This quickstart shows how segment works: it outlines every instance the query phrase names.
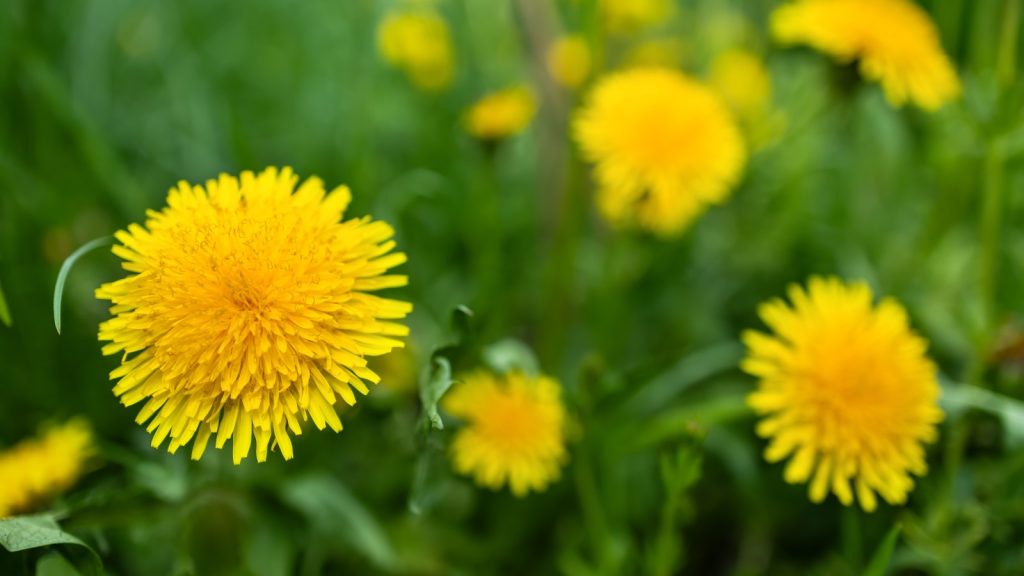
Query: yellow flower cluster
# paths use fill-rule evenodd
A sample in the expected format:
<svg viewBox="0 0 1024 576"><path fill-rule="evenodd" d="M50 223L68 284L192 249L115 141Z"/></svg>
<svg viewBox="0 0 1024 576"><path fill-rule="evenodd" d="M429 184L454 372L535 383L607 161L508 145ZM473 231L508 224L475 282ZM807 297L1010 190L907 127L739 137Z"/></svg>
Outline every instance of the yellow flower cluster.
<svg viewBox="0 0 1024 576"><path fill-rule="evenodd" d="M507 484L515 495L524 496L530 491L542 491L559 477L561 467L567 457L565 446L566 412L561 400L561 390L558 382L546 376L529 376L518 371L502 376L479 370L460 379L443 399L443 408L452 415L465 421L466 425L457 433L451 447L455 468L459 473L472 475L478 484L493 489L498 489Z"/></svg>
<svg viewBox="0 0 1024 576"><path fill-rule="evenodd" d="M466 130L474 137L487 141L499 140L519 133L527 127L536 112L536 102L532 92L526 86L517 86L487 94L470 107L465 116Z"/></svg>
<svg viewBox="0 0 1024 576"><path fill-rule="evenodd" d="M342 429L334 404L339 397L351 406L357 401L353 390L367 394L366 381L377 383L379 377L367 367L367 357L384 354L401 345L408 328L395 322L410 313L410 304L370 294L377 290L406 285L406 276L386 274L389 269L405 262L405 254L394 252L393 229L384 222L363 218L340 221L352 195L344 185L327 193L318 177L308 179L296 188L298 177L290 170L267 169L261 173L243 172L239 178L225 174L201 187L184 182L170 191L164 211L150 212L145 227L134 224L115 235L119 243L113 249L131 275L97 289L97 297L112 301L112 317L99 327L105 354L122 354L122 364L110 374L118 382L113 391L126 406L145 402L136 419L153 435L152 444L156 448L169 438L170 453L193 440L192 458L200 459L212 435L219 449L231 438L236 465L249 454L254 437L257 460L265 461L272 439L286 460L294 455L289 433L299 435L302 422L310 418L318 429Z"/></svg>
<svg viewBox="0 0 1024 576"><path fill-rule="evenodd" d="M83 473L88 459L93 455L94 449L91 428L84 420L74 419L64 424L47 429L37 438L25 440L0 454L0 518L28 510L34 505L71 487Z"/></svg>
<svg viewBox="0 0 1024 576"><path fill-rule="evenodd" d="M445 89L451 84L454 74L454 55L447 23L436 13L426 9L390 13L380 24L377 35L379 52L387 62L403 71L414 85L425 91L437 91Z"/></svg>

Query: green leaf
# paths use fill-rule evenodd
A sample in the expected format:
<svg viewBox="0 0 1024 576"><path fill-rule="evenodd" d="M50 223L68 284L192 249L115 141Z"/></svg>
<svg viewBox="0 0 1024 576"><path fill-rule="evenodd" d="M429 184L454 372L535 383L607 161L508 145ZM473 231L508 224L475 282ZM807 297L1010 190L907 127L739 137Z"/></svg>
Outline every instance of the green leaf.
<svg viewBox="0 0 1024 576"><path fill-rule="evenodd" d="M944 387L940 403L945 411L955 413L971 408L982 410L998 416L1002 420L1004 431L1004 438L1008 447L1013 448L1024 445L1024 402L1016 399L975 386L961 384Z"/></svg>
<svg viewBox="0 0 1024 576"><path fill-rule="evenodd" d="M1 285L0 287L0 322L9 327L12 325L12 320L7 302L6 301Z"/></svg>
<svg viewBox="0 0 1024 576"><path fill-rule="evenodd" d="M53 545L67 545L84 548L88 553L82 564L84 574L93 575L99 575L103 574L102 563L98 555L93 549L76 537L62 530L52 515L43 514L41 515L8 517L0 520L0 546L11 552L16 552Z"/></svg>
<svg viewBox="0 0 1024 576"><path fill-rule="evenodd" d="M441 430L445 427L438 411L438 403L442 397L452 385L452 376L451 365L448 359L442 356L435 356L421 378L420 391L420 396L426 418L431 428Z"/></svg>
<svg viewBox="0 0 1024 576"><path fill-rule="evenodd" d="M716 374L737 367L742 357L744 351L738 343L730 341L726 343L704 348L684 356L668 369L639 387L636 394L626 402L624 407L626 411L634 413L652 413L663 409L665 405L692 386Z"/></svg>
<svg viewBox="0 0 1024 576"><path fill-rule="evenodd" d="M515 339L506 339L489 346L483 350L483 361L494 371L500 373L506 373L514 371L520 371L530 375L537 375L539 371L539 364L532 350L524 343Z"/></svg>
<svg viewBox="0 0 1024 576"><path fill-rule="evenodd" d="M892 555L901 532L901 524L895 524L886 535L876 550L862 576L884 576L887 570Z"/></svg>
<svg viewBox="0 0 1024 576"><path fill-rule="evenodd" d="M36 564L35 576L80 576L81 573L63 556L56 552L51 552L40 558Z"/></svg>
<svg viewBox="0 0 1024 576"><path fill-rule="evenodd" d="M362 554L380 570L393 571L398 567L398 559L384 530L368 510L336 479L324 473L307 474L287 482L281 489L282 500L304 515L314 528L330 539L342 539Z"/></svg>
<svg viewBox="0 0 1024 576"><path fill-rule="evenodd" d="M65 259L61 267L55 284L53 300L53 312L55 327L58 334L61 334L61 308L63 293L63 289L71 269L75 262L90 251L105 245L113 243L113 237L108 236L95 239L81 246Z"/></svg>

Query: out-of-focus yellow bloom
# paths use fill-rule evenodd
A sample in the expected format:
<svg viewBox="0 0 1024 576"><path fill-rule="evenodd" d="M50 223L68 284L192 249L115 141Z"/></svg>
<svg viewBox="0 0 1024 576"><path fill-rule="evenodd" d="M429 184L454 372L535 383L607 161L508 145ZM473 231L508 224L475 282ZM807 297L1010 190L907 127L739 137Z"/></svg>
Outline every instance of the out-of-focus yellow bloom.
<svg viewBox="0 0 1024 576"><path fill-rule="evenodd" d="M726 102L741 118L752 119L764 113L770 104L772 91L770 76L759 57L745 50L733 49L721 53L711 62L708 83L724 98Z"/></svg>
<svg viewBox="0 0 1024 576"><path fill-rule="evenodd" d="M497 490L507 484L516 496L524 496L530 491L542 491L560 476L560 469L567 457L565 442L566 415L558 382L546 376L531 377L519 372L500 376L484 371L476 371L459 380L442 400L442 407L450 414L465 421L465 426L456 433L451 449L455 468L460 474L472 475L479 485Z"/></svg>
<svg viewBox="0 0 1024 576"><path fill-rule="evenodd" d="M757 428L758 435L771 439L764 455L770 463L790 458L784 474L787 483L809 483L810 500L820 503L831 490L845 506L852 504L855 495L864 511L876 509L876 493L891 504L903 504L914 484L910 474L924 475L926 468L923 444L935 441L942 413L937 403L939 392L935 367L926 355L927 342L912 331L902 305L889 298L873 307L871 289L864 283L846 284L836 278L811 278L807 290L793 284L788 291L792 305L777 299L762 305L758 313L775 334L749 331L742 336L749 352L741 368L761 380L747 401L763 418Z"/></svg>
<svg viewBox="0 0 1024 576"><path fill-rule="evenodd" d="M958 96L960 85L955 69L942 48L937 30L926 12L910 0L797 0L777 9L771 19L772 34L780 41L789 44L805 44L844 61L859 59L861 73L869 79L880 82L888 101L896 107L910 101L926 110L935 110Z"/></svg>
<svg viewBox="0 0 1024 576"><path fill-rule="evenodd" d="M371 365L381 378L380 388L401 396L411 395L416 392L418 384L416 366L416 358L411 347L405 347L383 356L375 358L371 361Z"/></svg>
<svg viewBox="0 0 1024 576"><path fill-rule="evenodd" d="M625 59L626 65L630 67L656 67L675 68L681 65L686 54L686 45L681 41L674 38L662 38L642 41L629 50Z"/></svg>
<svg viewBox="0 0 1024 576"><path fill-rule="evenodd" d="M471 135L482 140L494 141L517 134L525 129L532 119L536 110L536 102L533 93L526 86L518 86L487 94L467 110L465 117L465 128Z"/></svg>
<svg viewBox="0 0 1024 576"><path fill-rule="evenodd" d="M379 50L383 58L392 65L404 71L412 83L422 90L431 91L438 91L450 86L454 73L454 58L452 45L447 24L437 13L427 9L420 9L411 11L395 12L388 15L379 26L377 36Z"/></svg>
<svg viewBox="0 0 1024 576"><path fill-rule="evenodd" d="M606 28L613 33L627 34L664 22L674 13L674 3L670 0L600 0L600 11Z"/></svg>
<svg viewBox="0 0 1024 576"><path fill-rule="evenodd" d="M664 236L679 234L710 205L723 202L742 173L746 156L741 133L726 106L712 90L676 71L665 69L634 69L609 76L598 83L575 119L575 134L585 157L596 164L596 179L599 185L597 201L601 213L614 225L634 224Z"/></svg>
<svg viewBox="0 0 1024 576"><path fill-rule="evenodd" d="M130 275L99 287L96 296L112 302L112 317L99 327L104 354L121 354L121 365L110 374L118 382L113 391L126 406L146 401L135 421L147 425L155 449L168 439L170 453L193 441L192 459L201 458L213 434L220 449L231 439L234 464L249 456L254 437L257 461L265 461L272 441L286 460L294 457L290 434L300 435L302 422L310 418L318 429L342 430L335 406L339 397L352 406L356 401L354 390L367 395L366 381L377 383L380 377L367 367L367 357L382 355L402 346L408 328L395 322L411 312L411 304L374 295L375 291L407 284L407 276L386 273L406 260L405 254L394 252L393 229L386 223L365 217L341 220L352 196L348 188L342 185L327 193L321 180L314 177L301 182L291 170L269 168L258 174L243 172L239 178L225 174L201 187L183 182L169 192L166 209L149 212L145 226L133 224L115 234L119 243L112 248Z"/></svg>
<svg viewBox="0 0 1024 576"><path fill-rule="evenodd" d="M87 422L80 419L74 419L62 425L47 429L37 438L25 440L0 454L0 518L28 510L38 502L70 488L83 472L87 462L94 452L92 432Z"/></svg>
<svg viewBox="0 0 1024 576"><path fill-rule="evenodd" d="M575 88L579 86L587 79L591 69L590 51L585 40L581 36L574 35L560 38L551 45L547 54L547 68L553 79L563 86L570 88Z"/></svg>

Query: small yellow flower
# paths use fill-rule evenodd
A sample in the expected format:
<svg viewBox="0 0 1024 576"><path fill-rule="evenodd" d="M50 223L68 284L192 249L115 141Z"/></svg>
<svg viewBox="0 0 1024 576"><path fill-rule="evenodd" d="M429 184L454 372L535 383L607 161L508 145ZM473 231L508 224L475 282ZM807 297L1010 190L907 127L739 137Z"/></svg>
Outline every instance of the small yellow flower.
<svg viewBox="0 0 1024 576"><path fill-rule="evenodd" d="M522 132L531 121L536 111L536 103L532 92L525 85L494 92L486 95L469 108L465 117L466 130L474 137L489 141L502 139Z"/></svg>
<svg viewBox="0 0 1024 576"><path fill-rule="evenodd" d="M870 512L876 508L876 493L891 504L903 504L914 483L910 474L924 475L926 468L923 444L935 441L942 413L936 402L939 394L935 367L926 354L927 343L910 329L905 309L895 300L885 299L874 307L870 288L864 283L846 284L836 278L812 278L806 290L796 285L789 287L791 306L778 299L762 305L758 313L775 334L747 331L742 338L750 351L741 368L761 381L747 403L763 417L757 428L758 435L771 439L764 456L770 463L790 458L783 477L790 483L810 482L809 495L812 502L821 502L831 490L845 506L851 504L855 495L863 509Z"/></svg>
<svg viewBox="0 0 1024 576"><path fill-rule="evenodd" d="M446 22L436 13L427 9L391 13L380 24L377 35L379 52L387 62L403 71L414 85L425 91L438 91L446 88L451 84L454 73L454 60L452 44Z"/></svg>
<svg viewBox="0 0 1024 576"><path fill-rule="evenodd" d="M547 68L552 78L564 87L575 88L581 85L587 78L590 72L590 52L586 42L583 38L577 35L573 35L560 38L551 45L547 54Z"/></svg>
<svg viewBox="0 0 1024 576"><path fill-rule="evenodd" d="M596 179L599 186L597 201L601 213L614 225L634 224L664 236L679 234L710 205L722 202L740 177L745 161L745 152L741 135L726 106L712 90L678 72L666 69L635 69L611 75L598 83L575 119L575 134L585 157L596 164Z"/></svg>
<svg viewBox="0 0 1024 576"><path fill-rule="evenodd" d="M740 118L753 119L765 113L771 101L772 90L771 79L762 61L757 55L741 49L731 49L721 53L712 61L708 79L710 86L720 94Z"/></svg>
<svg viewBox="0 0 1024 576"><path fill-rule="evenodd" d="M465 426L456 433L451 449L455 468L459 473L473 476L477 484L496 490L507 484L516 496L524 496L530 491L542 491L560 476L560 469L567 458L565 443L566 412L562 403L560 386L554 379L544 376L531 377L516 371L500 377L486 371L476 371L463 377L442 400L442 406L450 414L465 421Z"/></svg>
<svg viewBox="0 0 1024 576"><path fill-rule="evenodd" d="M393 252L392 227L368 217L340 221L352 195L344 185L326 194L321 179L309 178L295 190L299 178L289 169L268 168L261 173L243 172L240 179L225 174L201 187L182 182L168 194L167 209L149 212L145 227L134 224L114 235L120 243L112 249L131 275L98 288L96 297L112 301L112 317L99 327L104 354L122 354L122 364L110 374L118 382L113 391L127 407L146 400L135 421L148 424L154 449L170 438L168 449L172 453L194 439L192 459L200 459L213 433L219 449L232 438L234 463L248 456L254 436L258 461L265 461L272 439L286 460L294 455L289 433L301 434L301 422L310 417L318 429L342 429L334 404L339 396L350 406L357 401L352 389L367 394L366 381L377 383L379 377L367 367L366 357L385 354L400 346L409 329L390 320L404 318L412 305L369 294L375 290L406 285L405 275L386 275L387 270L404 262L405 254Z"/></svg>
<svg viewBox="0 0 1024 576"><path fill-rule="evenodd" d="M47 429L37 438L25 440L0 454L0 518L25 511L46 498L60 493L71 487L83 473L87 462L94 452L92 432L87 422L80 419L74 419L62 425Z"/></svg>
<svg viewBox="0 0 1024 576"><path fill-rule="evenodd" d="M930 112L959 96L960 86L955 69L942 48L937 30L926 12L911 0L797 0L777 9L771 17L772 35L785 44L805 44L845 62L859 59L861 73L870 80L879 81L891 105L900 106L909 101Z"/></svg>
<svg viewBox="0 0 1024 576"><path fill-rule="evenodd" d="M599 8L606 28L613 33L626 34L659 24L667 20L674 12L674 6L672 0L600 0Z"/></svg>

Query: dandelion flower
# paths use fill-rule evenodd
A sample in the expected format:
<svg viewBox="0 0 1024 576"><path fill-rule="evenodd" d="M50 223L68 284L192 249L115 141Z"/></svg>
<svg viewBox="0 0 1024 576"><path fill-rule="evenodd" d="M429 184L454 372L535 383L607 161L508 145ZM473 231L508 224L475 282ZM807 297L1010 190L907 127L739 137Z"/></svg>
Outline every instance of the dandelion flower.
<svg viewBox="0 0 1024 576"><path fill-rule="evenodd" d="M955 69L942 48L937 30L925 11L910 0L797 0L777 9L772 16L771 25L773 35L785 44L805 44L845 62L859 59L861 73L870 80L880 82L886 96L892 105L900 106L909 101L930 112L959 96L960 86Z"/></svg>
<svg viewBox="0 0 1024 576"><path fill-rule="evenodd" d="M762 61L757 55L741 49L730 49L719 54L711 63L708 80L711 87L716 90L740 118L752 119L762 115L770 104L772 90L771 79Z"/></svg>
<svg viewBox="0 0 1024 576"><path fill-rule="evenodd" d="M559 382L545 376L532 377L518 371L502 376L478 370L462 378L442 400L442 406L450 414L465 421L465 426L457 432L451 448L455 468L459 473L473 476L477 484L496 490L508 483L514 495L523 496L530 491L541 491L558 478L561 466L566 459L565 432L566 413L561 400Z"/></svg>
<svg viewBox="0 0 1024 576"><path fill-rule="evenodd" d="M35 504L48 497L63 492L72 486L83 473L88 460L93 454L94 449L91 429L84 420L74 419L64 424L47 429L37 438L25 440L0 454L0 511L0 518L28 510Z"/></svg>
<svg viewBox="0 0 1024 576"><path fill-rule="evenodd" d="M709 206L724 201L740 176L745 162L745 152L740 132L725 105L712 90L678 72L667 69L650 68L625 71L608 77L598 83L575 120L575 132L585 157L597 164L595 176L599 187L597 201L601 213L614 225L634 224L664 236L679 234Z"/></svg>
<svg viewBox="0 0 1024 576"><path fill-rule="evenodd" d="M392 227L366 217L340 221L352 195L344 185L326 194L322 182L314 176L295 188L299 178L290 170L269 168L258 175L244 171L239 179L225 174L201 187L182 182L170 191L165 210L149 212L145 227L134 224L115 235L119 242L113 249L131 275L98 288L96 297L112 301L112 317L99 327L104 354L123 354L122 363L110 376L118 381L113 391L127 407L146 400L136 419L153 435L152 446L157 449L169 436L170 453L194 439L191 458L199 460L213 434L219 449L231 438L235 464L248 456L254 436L257 460L264 462L272 439L286 460L294 455L289 433L297 435L308 416L318 428L342 429L334 404L338 396L351 406L357 401L352 389L367 394L366 381L376 383L379 377L367 367L366 357L385 354L404 344L396 338L407 335L407 328L390 320L403 318L412 309L410 304L369 294L375 290L406 285L406 276L384 274L405 261L405 254L393 252Z"/></svg>
<svg viewBox="0 0 1024 576"><path fill-rule="evenodd" d="M760 379L757 390L748 397L748 404L762 417L756 433L771 440L764 455L770 463L790 458L783 475L788 483L809 483L810 500L820 503L831 490L845 506L852 504L855 495L864 511L876 509L876 493L889 504L903 504L914 483L911 474L922 475L926 472L924 445L937 438L936 425L942 418L935 367L926 355L927 342L911 330L905 310L893 299L884 299L875 307L870 288L864 283L846 284L836 278L812 278L806 289L793 285L789 291L791 306L778 299L762 305L758 313L775 334L748 331L743 338L749 350L741 368Z"/></svg>
<svg viewBox="0 0 1024 576"><path fill-rule="evenodd" d="M628 34L662 23L674 14L672 0L600 0L599 9L606 29L616 34Z"/></svg>
<svg viewBox="0 0 1024 576"><path fill-rule="evenodd" d="M438 91L448 87L452 81L454 73L454 60L452 44L446 22L435 12L426 9L391 13L383 20L378 29L378 49L384 60L403 71L414 85L425 91Z"/></svg>
<svg viewBox="0 0 1024 576"><path fill-rule="evenodd" d="M473 136L482 140L492 141L502 139L517 134L525 129L532 119L536 109L535 99L531 91L525 86L519 86L487 94L466 111L465 121L466 130Z"/></svg>
<svg viewBox="0 0 1024 576"><path fill-rule="evenodd" d="M554 42L550 47L547 54L547 67L552 78L561 85L567 88L577 88L586 80L590 72L590 52L586 42L581 36L574 35L561 38Z"/></svg>

